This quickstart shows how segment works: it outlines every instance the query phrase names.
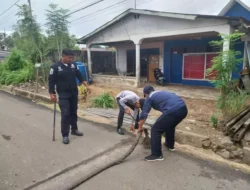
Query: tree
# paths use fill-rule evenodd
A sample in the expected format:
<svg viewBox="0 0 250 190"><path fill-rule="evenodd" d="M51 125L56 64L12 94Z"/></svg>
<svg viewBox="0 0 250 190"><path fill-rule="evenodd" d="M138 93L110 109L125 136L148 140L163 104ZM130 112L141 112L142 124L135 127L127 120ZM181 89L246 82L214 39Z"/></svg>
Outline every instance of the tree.
<svg viewBox="0 0 250 190"><path fill-rule="evenodd" d="M69 20L68 22L69 17L68 14L69 10L60 8L55 4L50 4L46 14L47 18L48 21L46 25L47 27L47 31L49 44L48 48L51 52L52 51L56 49L58 54L58 57L61 57L62 53L62 50L65 48L74 47L75 44L72 46L71 42L75 40L69 34L69 28L68 30L69 24Z"/></svg>
<svg viewBox="0 0 250 190"><path fill-rule="evenodd" d="M4 50L6 47L6 49L10 49L14 47L14 43L13 39L11 35L7 35L4 31L3 33L0 33L0 48Z"/></svg>
<svg viewBox="0 0 250 190"><path fill-rule="evenodd" d="M211 82L216 88L220 90L221 93L217 101L217 106L222 113L225 119L226 118L234 115L238 113L237 112L241 111L249 97L247 93L236 88L235 82L232 78L232 72L237 72L237 66L242 63L243 59L238 57L241 55L241 51L236 51L234 47L236 43L239 43L241 38L244 34L236 31L232 34L228 35L220 35L222 40L209 42L213 46L214 46L220 50L218 55L212 60L213 64L211 68L207 69L207 74L210 75L216 74ZM227 51L223 51L223 45L229 43L229 48Z"/></svg>
<svg viewBox="0 0 250 190"><path fill-rule="evenodd" d="M31 16L29 6L26 4L21 5L23 6L19 6L19 10L17 14L17 15L19 19L17 23L14 27L13 40L14 38L14 44L17 49L23 51L28 58L34 63L43 61L44 57L45 36L41 34L41 30L39 25L36 21L34 16Z"/></svg>

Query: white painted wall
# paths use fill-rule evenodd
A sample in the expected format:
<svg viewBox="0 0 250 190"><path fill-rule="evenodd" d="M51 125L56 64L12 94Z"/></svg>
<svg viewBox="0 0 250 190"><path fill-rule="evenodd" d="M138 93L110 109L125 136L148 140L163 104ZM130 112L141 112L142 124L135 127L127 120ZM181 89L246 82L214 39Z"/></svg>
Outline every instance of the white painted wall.
<svg viewBox="0 0 250 190"><path fill-rule="evenodd" d="M117 61L116 65L118 69L124 72L128 71L127 70L127 50L135 50L135 45L131 44L132 45L124 44L120 44L115 46L117 53ZM163 72L164 61L163 57L164 53L164 42L156 42L152 43L142 43L141 45L141 49L148 49L155 48L159 48L160 52L160 59L159 66L162 70Z"/></svg>
<svg viewBox="0 0 250 190"><path fill-rule="evenodd" d="M140 15L139 19L135 19L133 15L131 15L119 21L113 25L107 28L93 36L88 42L88 44L93 44L97 43L99 44L104 43L124 41L130 40L137 43L141 39L145 39L155 37L169 36L185 34L189 34L203 32L213 32L213 31L221 33L230 33L230 27L227 22L227 20L215 19L205 18L207 19L198 18L194 20L181 19L165 17L145 15Z"/></svg>

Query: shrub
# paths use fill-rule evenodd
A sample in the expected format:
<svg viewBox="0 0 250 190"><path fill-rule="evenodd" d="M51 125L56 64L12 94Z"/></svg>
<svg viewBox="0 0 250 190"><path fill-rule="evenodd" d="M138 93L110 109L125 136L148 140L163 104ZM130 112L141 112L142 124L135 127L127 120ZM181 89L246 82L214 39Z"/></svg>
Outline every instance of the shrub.
<svg viewBox="0 0 250 190"><path fill-rule="evenodd" d="M247 92L243 90L238 90L240 91L231 91L226 95L225 108L225 115L226 113L227 117L231 117L234 116L240 112L247 106L247 102L249 101L249 96L248 92ZM221 102L220 100L219 102ZM220 104L219 105L220 107Z"/></svg>
<svg viewBox="0 0 250 190"><path fill-rule="evenodd" d="M217 114L213 114L210 118L210 122L214 128L217 128L218 124L218 115Z"/></svg>
<svg viewBox="0 0 250 190"><path fill-rule="evenodd" d="M3 64L0 69L0 84L5 85L14 85L22 83L27 82L33 79L34 75L34 68L32 64L28 63L24 68L16 71L12 71L5 69Z"/></svg>
<svg viewBox="0 0 250 190"><path fill-rule="evenodd" d="M108 108L114 108L116 104L114 103L116 102L114 97L108 92L107 92L103 93L103 94L92 99L92 105L93 107Z"/></svg>
<svg viewBox="0 0 250 190"><path fill-rule="evenodd" d="M248 99L248 96L246 92L240 91L235 90L235 82L232 78L231 73L237 71L238 65L242 63L243 59L241 57L241 52L236 50L235 46L239 41L240 43L241 37L245 35L236 31L229 35L220 35L222 40L209 42L210 44L216 48L220 49L218 56L214 57L212 61L213 63L212 67L207 70L207 74L210 75L216 74L212 81L210 81L216 88L220 90L221 93L217 100L217 107L223 115L222 115L224 119L227 119L241 111L244 107ZM227 51L223 51L224 44L229 42L229 48Z"/></svg>
<svg viewBox="0 0 250 190"><path fill-rule="evenodd" d="M9 56L6 63L6 69L10 71L16 71L24 68L27 64L27 63L23 56L21 52L16 50L13 50Z"/></svg>

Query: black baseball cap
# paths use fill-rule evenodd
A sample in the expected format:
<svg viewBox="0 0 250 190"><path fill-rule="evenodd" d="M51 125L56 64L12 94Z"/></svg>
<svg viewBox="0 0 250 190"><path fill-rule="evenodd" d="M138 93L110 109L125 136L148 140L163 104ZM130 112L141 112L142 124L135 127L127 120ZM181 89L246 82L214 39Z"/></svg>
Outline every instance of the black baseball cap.
<svg viewBox="0 0 250 190"><path fill-rule="evenodd" d="M145 94L149 94L154 91L155 91L153 87L151 86L145 86L143 90L144 96L145 98Z"/></svg>

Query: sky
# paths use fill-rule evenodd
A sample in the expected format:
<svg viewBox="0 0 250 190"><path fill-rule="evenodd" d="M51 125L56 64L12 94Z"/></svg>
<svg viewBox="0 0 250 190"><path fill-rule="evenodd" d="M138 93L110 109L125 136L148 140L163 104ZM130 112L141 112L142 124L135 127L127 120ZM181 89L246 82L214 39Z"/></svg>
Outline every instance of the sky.
<svg viewBox="0 0 250 190"><path fill-rule="evenodd" d="M135 8L135 1L136 3L136 8L141 9L146 9L151 10L171 12L186 13L215 15L219 13L223 7L227 4L229 0L104 0L95 5L71 15L69 21L73 21L70 24L70 33L75 35L79 38L91 32L102 25L109 21L118 15L130 8ZM33 13L36 17L38 22L42 25L46 22L46 10L50 3L58 4L61 8L68 9L72 12L73 11L82 8L100 0L31 0ZM19 18L15 15L19 7L14 6L8 11L2 15L1 14L3 12L18 0L1 0L0 12L0 31L5 31L9 34L12 30L13 26ZM23 5L21 4L27 3L27 0L19 0L18 5ZM249 6L250 6L250 0L241 0Z"/></svg>

